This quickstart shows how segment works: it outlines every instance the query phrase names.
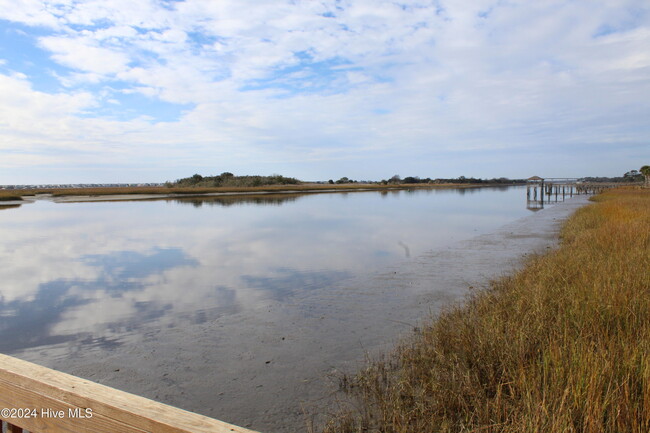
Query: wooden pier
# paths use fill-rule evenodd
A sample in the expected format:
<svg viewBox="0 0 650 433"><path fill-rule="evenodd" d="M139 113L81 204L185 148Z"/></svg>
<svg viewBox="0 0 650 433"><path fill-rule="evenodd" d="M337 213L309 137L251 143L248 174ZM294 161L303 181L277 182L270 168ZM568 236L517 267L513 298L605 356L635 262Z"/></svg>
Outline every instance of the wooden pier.
<svg viewBox="0 0 650 433"><path fill-rule="evenodd" d="M606 189L616 187L620 187L621 183L591 182L584 182L577 178L542 178L537 175L527 179L527 196L528 208L532 210L542 209L545 203L563 201L568 197L579 194L597 194Z"/></svg>
<svg viewBox="0 0 650 433"><path fill-rule="evenodd" d="M32 433L69 433L76 432L101 433L252 433L256 432L115 389L8 356L0 354L0 419L3 427L0 431L22 433L24 429Z"/></svg>

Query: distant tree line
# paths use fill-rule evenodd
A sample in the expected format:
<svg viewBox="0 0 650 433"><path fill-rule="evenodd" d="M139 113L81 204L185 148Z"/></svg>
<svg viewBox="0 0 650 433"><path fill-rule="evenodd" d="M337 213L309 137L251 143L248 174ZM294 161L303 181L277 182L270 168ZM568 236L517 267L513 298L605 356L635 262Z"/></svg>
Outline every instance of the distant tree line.
<svg viewBox="0 0 650 433"><path fill-rule="evenodd" d="M617 183L640 182L644 182L643 166L641 170L631 170L627 172L622 176L614 177L586 177L579 179L585 182L598 182Z"/></svg>
<svg viewBox="0 0 650 433"><path fill-rule="evenodd" d="M276 174L269 176L254 175L250 176L236 176L228 171L216 176L203 176L197 173L190 177L179 179L173 182L166 182L167 187L253 187L273 185L292 185L304 183L297 179ZM403 178L399 175L395 175L387 179L378 181L366 180L355 180L344 176L337 180L330 179L325 183L334 184L351 184L355 183L393 185L416 184L492 184L496 185L507 184L526 183L525 179L511 179L504 177L488 179L460 176L456 178L421 178L417 176L408 176Z"/></svg>
<svg viewBox="0 0 650 433"><path fill-rule="evenodd" d="M255 187L273 185L291 185L301 183L298 179L283 176L278 174L274 174L269 176L252 175L242 176L236 176L232 173L228 172L224 172L216 176L203 176L199 174L195 174L190 177L179 179L174 182L167 182L166 185L170 187Z"/></svg>
<svg viewBox="0 0 650 433"><path fill-rule="evenodd" d="M460 176L457 178L437 178L430 182L435 183L448 183L471 184L498 184L496 185L505 184L524 183L527 181L524 179L511 179L504 177L497 178L485 179L471 177Z"/></svg>
<svg viewBox="0 0 650 433"><path fill-rule="evenodd" d="M483 179L471 177L460 176L457 178L421 178L417 176L408 176L403 178L399 175L395 175L390 178L379 181L360 181L364 183L375 183L387 185L392 184L445 184L449 183L460 184L502 184L525 183L525 179L511 179L503 177L488 179ZM337 181L329 180L329 184L356 183L358 182L345 177L343 177Z"/></svg>

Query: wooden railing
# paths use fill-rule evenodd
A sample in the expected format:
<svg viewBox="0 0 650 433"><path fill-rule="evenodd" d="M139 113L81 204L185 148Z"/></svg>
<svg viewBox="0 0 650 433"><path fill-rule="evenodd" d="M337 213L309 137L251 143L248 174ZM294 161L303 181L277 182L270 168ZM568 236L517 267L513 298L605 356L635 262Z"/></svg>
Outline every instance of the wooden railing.
<svg viewBox="0 0 650 433"><path fill-rule="evenodd" d="M0 417L8 432L21 432L25 429L32 433L141 433L146 432L159 433L256 433L250 430L157 402L8 356L0 354Z"/></svg>

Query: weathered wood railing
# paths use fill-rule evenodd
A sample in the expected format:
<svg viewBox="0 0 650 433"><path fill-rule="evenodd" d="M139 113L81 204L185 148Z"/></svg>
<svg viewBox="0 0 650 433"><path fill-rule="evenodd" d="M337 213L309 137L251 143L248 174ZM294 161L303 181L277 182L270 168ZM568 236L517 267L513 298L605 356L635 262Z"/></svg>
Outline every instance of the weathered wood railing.
<svg viewBox="0 0 650 433"><path fill-rule="evenodd" d="M5 355L0 354L0 417L8 432L21 432L25 429L33 433L79 433L141 433L145 432L164 433L256 433L251 430L233 425L134 395Z"/></svg>
<svg viewBox="0 0 650 433"><path fill-rule="evenodd" d="M641 186L639 182L631 183L581 182L575 182L570 179L540 179L540 181L528 182L527 187L527 196L528 200L540 201L544 201L553 196L558 197L572 196L576 194L597 194L602 192L607 189L625 186Z"/></svg>

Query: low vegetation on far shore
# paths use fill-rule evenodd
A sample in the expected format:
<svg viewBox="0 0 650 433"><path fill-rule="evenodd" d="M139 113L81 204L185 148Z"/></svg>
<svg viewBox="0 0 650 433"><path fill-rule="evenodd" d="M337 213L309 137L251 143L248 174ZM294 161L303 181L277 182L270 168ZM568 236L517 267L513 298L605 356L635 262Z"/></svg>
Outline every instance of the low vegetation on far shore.
<svg viewBox="0 0 650 433"><path fill-rule="evenodd" d="M19 195L18 195L14 192L2 194L2 191L0 191L0 201L21 201L23 196Z"/></svg>
<svg viewBox="0 0 650 433"><path fill-rule="evenodd" d="M171 182L166 182L166 186L171 187L254 187L274 185L296 185L308 183L297 179L276 174L269 176L251 175L237 176L229 172L225 172L215 176L203 176L198 174ZM384 179L380 181L371 181L367 180L361 181L343 177L335 181L331 179L326 182L320 182L330 185L349 185L354 184L377 185L406 185L429 184L480 184L507 185L515 183L525 183L524 179L512 179L504 178L482 179L478 178L461 176L451 179L444 179L440 178L434 179L409 176L402 178L397 174L388 179Z"/></svg>
<svg viewBox="0 0 650 433"><path fill-rule="evenodd" d="M619 189L608 191L594 198L596 203L580 209L563 227L561 248L546 255L533 258L522 271L493 283L490 288L473 294L464 304L451 308L383 359L375 362L354 376L341 378L341 386L349 398L324 429L326 433L376 432L389 433L459 432L632 432L647 433L650 429L650 189Z"/></svg>
<svg viewBox="0 0 650 433"><path fill-rule="evenodd" d="M456 184L367 184L362 183L346 184L324 184L302 183L300 184L290 184L270 185L254 187L248 186L233 186L211 187L187 186L183 187L169 186L152 187L148 186L118 187L92 187L76 188L26 189L0 190L0 200L19 200L23 197L33 196L37 194L49 194L56 197L71 196L98 196L121 195L172 195L176 194L185 195L194 195L224 193L281 193L290 191L305 192L316 192L326 190L344 190L348 191L361 190L387 190L419 188L423 189L448 188L468 188L488 185Z"/></svg>

